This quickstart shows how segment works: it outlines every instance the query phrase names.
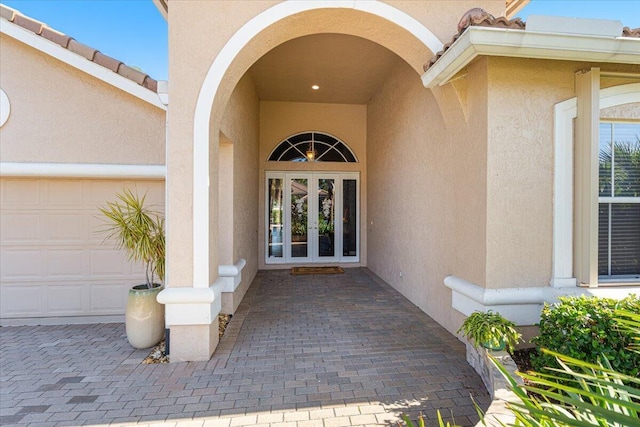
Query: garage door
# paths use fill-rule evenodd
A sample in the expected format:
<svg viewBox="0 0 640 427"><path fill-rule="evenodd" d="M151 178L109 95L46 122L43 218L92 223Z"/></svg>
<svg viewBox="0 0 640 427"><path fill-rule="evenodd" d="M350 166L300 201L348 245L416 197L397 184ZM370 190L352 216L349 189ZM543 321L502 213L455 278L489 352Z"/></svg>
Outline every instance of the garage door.
<svg viewBox="0 0 640 427"><path fill-rule="evenodd" d="M136 189L140 195L147 191L147 202L160 211L164 211L164 181L132 181L76 179L37 179L7 178L0 181L0 322L6 324L29 318L65 318L69 321L97 316L123 315L128 289L131 285L144 282L144 271L141 265L134 265L128 261L122 252L103 242L103 236L98 232L101 222L97 209L108 200L115 200L115 194L125 186Z"/></svg>

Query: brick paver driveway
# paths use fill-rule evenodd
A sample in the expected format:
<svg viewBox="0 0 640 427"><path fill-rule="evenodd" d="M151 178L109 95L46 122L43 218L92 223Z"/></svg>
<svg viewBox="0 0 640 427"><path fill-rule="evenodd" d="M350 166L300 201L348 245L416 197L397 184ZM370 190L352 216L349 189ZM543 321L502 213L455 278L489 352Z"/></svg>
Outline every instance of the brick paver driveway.
<svg viewBox="0 0 640 427"><path fill-rule="evenodd" d="M478 376L466 363L462 344L399 294L375 278L365 269L348 269L345 274L293 276L287 271L260 272L229 326L214 357L209 362L144 365L140 363L149 351L134 350L127 344L122 324L15 327L0 328L0 425L102 425L225 426L260 425L301 427L312 426L393 425L403 411L415 419L421 410L430 421L435 418L437 409L460 425L474 425L477 419L470 395L484 408L488 407L489 398Z"/></svg>

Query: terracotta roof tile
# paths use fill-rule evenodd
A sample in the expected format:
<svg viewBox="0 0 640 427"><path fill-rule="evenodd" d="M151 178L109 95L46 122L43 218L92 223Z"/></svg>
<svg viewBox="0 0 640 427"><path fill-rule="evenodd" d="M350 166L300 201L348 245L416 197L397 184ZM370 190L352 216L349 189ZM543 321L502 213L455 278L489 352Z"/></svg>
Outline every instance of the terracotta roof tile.
<svg viewBox="0 0 640 427"><path fill-rule="evenodd" d="M157 92L158 88L158 82L155 80L147 76L144 81L143 84L143 86L150 90L154 92Z"/></svg>
<svg viewBox="0 0 640 427"><path fill-rule="evenodd" d="M118 74L129 79L134 81L139 84L142 85L148 76L145 74L128 66L125 64L121 64L118 70Z"/></svg>
<svg viewBox="0 0 640 427"><path fill-rule="evenodd" d="M122 62L116 59L106 55L98 51L97 51L94 57L93 61L96 63L117 73L120 66Z"/></svg>
<svg viewBox="0 0 640 427"><path fill-rule="evenodd" d="M20 14L16 13L13 18L13 23L22 27L34 33L40 35L43 24L39 22Z"/></svg>
<svg viewBox="0 0 640 427"><path fill-rule="evenodd" d="M458 31L450 42L444 45L442 50L433 57L423 67L425 72L430 68L467 29L472 26L477 26L498 28L524 30L527 24L519 18L510 19L503 17L497 18L480 8L473 8L466 12L458 23Z"/></svg>
<svg viewBox="0 0 640 427"><path fill-rule="evenodd" d="M0 5L0 13L0 17L5 19L9 21L13 21L15 10L12 9L5 6Z"/></svg>
<svg viewBox="0 0 640 427"><path fill-rule="evenodd" d="M30 18L23 15L18 11L0 3L0 17L62 47L120 75L154 92L157 92L157 81L153 79L149 76L128 66L116 59L103 54L97 50L89 46L85 45L66 35L50 28L43 23Z"/></svg>
<svg viewBox="0 0 640 427"><path fill-rule="evenodd" d="M42 37L51 41L61 46L62 47L67 48L71 39L72 38L62 33L56 31L47 27L43 27L41 33Z"/></svg>
<svg viewBox="0 0 640 427"><path fill-rule="evenodd" d="M640 27L638 28L632 29L628 27L624 27L623 30L623 37L633 37L640 38Z"/></svg>
<svg viewBox="0 0 640 427"><path fill-rule="evenodd" d="M79 42L74 39L70 39L67 49L82 56L91 61L93 61L95 55L97 50Z"/></svg>

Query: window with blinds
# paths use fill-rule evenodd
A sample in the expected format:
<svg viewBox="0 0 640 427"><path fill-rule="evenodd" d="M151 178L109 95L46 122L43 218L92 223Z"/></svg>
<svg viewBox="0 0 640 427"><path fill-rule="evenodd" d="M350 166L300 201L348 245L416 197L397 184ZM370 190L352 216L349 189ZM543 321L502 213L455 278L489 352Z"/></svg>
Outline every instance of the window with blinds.
<svg viewBox="0 0 640 427"><path fill-rule="evenodd" d="M613 280L618 281L640 281L640 123L616 122L600 122L599 162L599 202L598 245L598 273L601 281Z"/></svg>

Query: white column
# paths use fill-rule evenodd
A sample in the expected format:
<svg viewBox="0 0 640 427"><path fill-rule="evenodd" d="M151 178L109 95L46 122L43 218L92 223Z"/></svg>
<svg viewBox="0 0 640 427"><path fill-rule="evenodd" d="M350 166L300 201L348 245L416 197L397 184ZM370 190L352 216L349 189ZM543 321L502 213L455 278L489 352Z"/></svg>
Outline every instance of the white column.
<svg viewBox="0 0 640 427"><path fill-rule="evenodd" d="M593 68L576 74L577 114L575 125L575 160L575 226L574 259L575 273L579 283L595 286L598 281L597 267L598 211L598 167L599 119L600 109L599 102L600 80L600 68Z"/></svg>

